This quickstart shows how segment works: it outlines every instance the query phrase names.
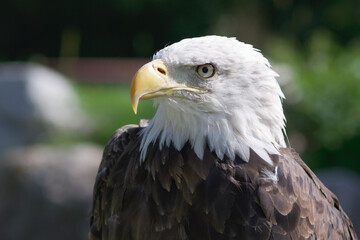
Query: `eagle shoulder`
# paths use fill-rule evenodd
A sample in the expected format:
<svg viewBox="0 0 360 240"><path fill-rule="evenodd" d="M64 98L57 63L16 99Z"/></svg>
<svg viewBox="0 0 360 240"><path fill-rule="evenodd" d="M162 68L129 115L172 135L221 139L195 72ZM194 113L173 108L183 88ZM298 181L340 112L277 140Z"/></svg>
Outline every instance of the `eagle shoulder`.
<svg viewBox="0 0 360 240"><path fill-rule="evenodd" d="M281 152L285 159L293 159L292 163L301 167L297 169L296 180L301 178L306 179L310 182L315 186L316 191L312 191L309 189L310 192L309 197L313 195L313 199L315 199L315 203L313 203L313 207L320 213L317 217L318 224L317 222L316 226L318 227L317 231L328 235L323 238L326 239L358 239L358 238L355 232L353 224L350 219L341 207L340 202L336 195L324 185L321 181L305 163L300 157L298 153L294 149L290 148L282 148ZM325 208L322 207L322 204L319 204L319 199L323 199ZM308 192L302 192L302 193L306 194Z"/></svg>
<svg viewBox="0 0 360 240"><path fill-rule="evenodd" d="M276 184L271 184L265 185L260 183L258 188L264 192L259 191L259 199L263 206L267 206L264 210L265 215L272 221L272 235L275 239L290 235L294 239L357 239L352 223L346 214L342 209L336 196L328 189L324 185L301 159L294 149L288 148L284 148L280 150L279 162L277 166L278 179Z"/></svg>
<svg viewBox="0 0 360 240"><path fill-rule="evenodd" d="M117 192L112 190L116 184L121 184L112 181L112 175L114 174L112 170L117 163L121 160L126 166L130 159L122 156L128 147L137 144L137 135L144 126L146 126L147 122L141 120L139 125L126 125L116 130L110 138L104 150L102 158L95 181L93 192L93 198L92 215L90 221L90 225L89 240L107 239L111 239L106 237L110 232L103 230L108 228L103 228L104 219L111 221L117 219L111 219L115 216L110 216L107 210L110 207L111 199L117 197L112 194Z"/></svg>
<svg viewBox="0 0 360 240"><path fill-rule="evenodd" d="M335 195L328 190L300 158L292 148L280 149L280 155L272 155L273 166L262 160L255 152L251 151L249 163L238 157L234 160L226 159L219 160L207 147L202 161L197 156L188 142L180 152L171 145L160 148L157 142L149 149L144 162L139 161L140 132L147 123L143 122L139 125L130 125L122 127L113 134L105 148L94 187L93 205L89 238L93 240L106 239L171 239L175 240L198 239L357 239L351 222L341 208Z"/></svg>

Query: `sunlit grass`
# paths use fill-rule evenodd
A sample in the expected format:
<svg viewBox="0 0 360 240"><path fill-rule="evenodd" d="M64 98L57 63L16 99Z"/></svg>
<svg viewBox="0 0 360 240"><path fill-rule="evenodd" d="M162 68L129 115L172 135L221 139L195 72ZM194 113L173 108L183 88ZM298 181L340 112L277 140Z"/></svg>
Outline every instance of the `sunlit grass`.
<svg viewBox="0 0 360 240"><path fill-rule="evenodd" d="M76 83L75 88L78 94L82 106L92 120L95 124L95 130L91 135L91 140L99 143L104 144L115 130L127 124L138 124L140 119L150 119L153 115L155 111L152 100L141 101L138 108L138 113L136 116L134 113L131 106L130 95L130 85L122 84L96 84Z"/></svg>

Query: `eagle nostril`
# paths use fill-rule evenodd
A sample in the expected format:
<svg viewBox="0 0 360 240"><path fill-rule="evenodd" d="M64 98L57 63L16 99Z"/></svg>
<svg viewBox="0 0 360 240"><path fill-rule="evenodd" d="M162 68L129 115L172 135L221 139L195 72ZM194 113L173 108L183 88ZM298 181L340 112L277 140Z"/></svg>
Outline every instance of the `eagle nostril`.
<svg viewBox="0 0 360 240"><path fill-rule="evenodd" d="M161 67L157 67L157 71L164 75L166 75L166 71L162 68Z"/></svg>

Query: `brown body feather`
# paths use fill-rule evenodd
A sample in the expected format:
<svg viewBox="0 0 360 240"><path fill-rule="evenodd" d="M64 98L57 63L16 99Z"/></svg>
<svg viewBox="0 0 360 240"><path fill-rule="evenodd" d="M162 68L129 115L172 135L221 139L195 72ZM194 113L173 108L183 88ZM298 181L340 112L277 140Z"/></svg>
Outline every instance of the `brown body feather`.
<svg viewBox="0 0 360 240"><path fill-rule="evenodd" d="M94 196L89 237L93 240L182 240L215 239L219 240L256 239L357 239L352 223L341 208L335 195L325 187L292 149L281 149L281 156L272 156L274 167L268 164L252 152L248 163L237 157L234 161L227 159L219 160L215 154L206 149L204 159L200 160L193 151L189 143L179 152L171 146L160 150L157 144L148 149L147 156L144 162L140 164L139 157L139 148L141 140L139 132L142 128L132 125L123 127L115 132L106 146L94 187Z"/></svg>

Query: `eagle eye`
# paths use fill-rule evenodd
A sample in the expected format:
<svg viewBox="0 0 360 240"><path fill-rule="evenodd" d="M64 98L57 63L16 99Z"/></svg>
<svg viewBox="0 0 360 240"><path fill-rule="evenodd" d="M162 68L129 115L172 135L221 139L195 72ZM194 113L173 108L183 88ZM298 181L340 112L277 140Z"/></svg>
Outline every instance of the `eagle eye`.
<svg viewBox="0 0 360 240"><path fill-rule="evenodd" d="M214 65L213 65L209 63L210 64L205 64L197 66L196 71L199 76L203 78L208 78L213 77L215 73L215 69Z"/></svg>

